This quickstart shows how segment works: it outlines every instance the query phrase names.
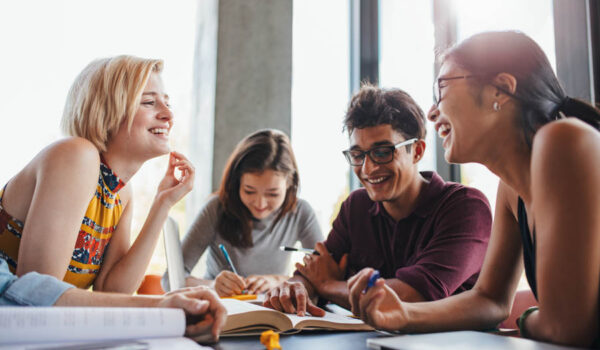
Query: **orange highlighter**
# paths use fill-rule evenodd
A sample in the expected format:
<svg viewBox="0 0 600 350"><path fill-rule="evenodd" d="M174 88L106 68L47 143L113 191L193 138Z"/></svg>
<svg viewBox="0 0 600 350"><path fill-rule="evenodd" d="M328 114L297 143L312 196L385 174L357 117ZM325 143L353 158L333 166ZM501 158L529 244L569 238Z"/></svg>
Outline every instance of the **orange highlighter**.
<svg viewBox="0 0 600 350"><path fill-rule="evenodd" d="M253 294L240 294L238 295L234 295L225 297L221 297L221 299L227 299L246 300L253 300L257 299L257 295Z"/></svg>

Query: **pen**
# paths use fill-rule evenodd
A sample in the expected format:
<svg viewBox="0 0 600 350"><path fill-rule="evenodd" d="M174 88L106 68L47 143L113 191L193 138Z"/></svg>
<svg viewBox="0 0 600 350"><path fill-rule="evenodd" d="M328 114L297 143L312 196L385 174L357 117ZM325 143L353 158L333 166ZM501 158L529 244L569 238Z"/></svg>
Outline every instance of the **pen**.
<svg viewBox="0 0 600 350"><path fill-rule="evenodd" d="M232 271L233 272L237 275L239 275L237 272L227 251L223 244L220 244L219 247L223 254Z"/></svg>
<svg viewBox="0 0 600 350"><path fill-rule="evenodd" d="M373 287L375 283L380 277L380 273L378 270L374 270L371 274L371 275L368 281L367 286L363 292L364 293L366 293L367 292L369 288Z"/></svg>
<svg viewBox="0 0 600 350"><path fill-rule="evenodd" d="M284 246L280 246L280 250L285 251L295 251L304 253L306 254L310 254L319 255L321 254L317 251L312 249L304 248L299 248Z"/></svg>

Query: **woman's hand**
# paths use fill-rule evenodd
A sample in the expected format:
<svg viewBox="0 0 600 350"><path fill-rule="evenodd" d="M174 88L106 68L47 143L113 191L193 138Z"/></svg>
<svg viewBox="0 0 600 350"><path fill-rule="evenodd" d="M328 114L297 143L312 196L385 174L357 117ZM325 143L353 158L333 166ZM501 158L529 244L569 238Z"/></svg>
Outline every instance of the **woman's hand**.
<svg viewBox="0 0 600 350"><path fill-rule="evenodd" d="M169 164L165 175L158 187L156 196L156 200L165 204L170 208L188 193L190 192L193 187L195 169L191 163L183 154L173 151L169 155ZM175 169L176 169L182 172L179 180L175 175Z"/></svg>
<svg viewBox="0 0 600 350"><path fill-rule="evenodd" d="M288 279L288 277L280 275L252 275L246 278L246 288L250 294L266 293L266 292L282 283Z"/></svg>
<svg viewBox="0 0 600 350"><path fill-rule="evenodd" d="M220 297L226 297L231 296L236 294L238 295L242 293L247 287L244 278L230 271L225 270L220 272L217 276L215 280L215 290Z"/></svg>
<svg viewBox="0 0 600 350"><path fill-rule="evenodd" d="M408 317L403 303L392 289L385 284L385 280L381 278L376 281L374 286L364 292L373 269L369 268L365 268L348 280L351 309L354 315L358 316L366 323L376 328L391 331L400 330L406 325Z"/></svg>
<svg viewBox="0 0 600 350"><path fill-rule="evenodd" d="M166 294L158 304L157 307L179 308L183 309L186 315L186 336L204 340L208 342L215 342L219 339L219 335L225 324L227 312L217 296L207 287L192 287L180 289Z"/></svg>

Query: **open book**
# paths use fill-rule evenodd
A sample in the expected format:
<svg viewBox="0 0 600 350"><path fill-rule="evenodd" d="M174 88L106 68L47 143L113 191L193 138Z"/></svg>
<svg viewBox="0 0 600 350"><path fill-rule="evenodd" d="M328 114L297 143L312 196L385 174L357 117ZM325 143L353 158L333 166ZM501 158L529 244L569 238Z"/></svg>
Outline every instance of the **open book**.
<svg viewBox="0 0 600 350"><path fill-rule="evenodd" d="M186 324L185 314L182 310L171 308L115 308L93 307L0 307L0 349L38 348L49 349L98 349L99 343L107 346L102 348L111 348L144 349L163 348L166 344L171 349L196 349L203 348L191 340L183 337Z"/></svg>
<svg viewBox="0 0 600 350"><path fill-rule="evenodd" d="M228 317L223 331L221 336L234 336L260 334L262 331L271 330L288 334L296 333L302 330L332 330L365 331L374 329L360 320L352 317L339 315L328 312L324 317L317 317L309 316L301 317L296 315L284 313L248 302L241 301L233 299L221 299L228 312Z"/></svg>

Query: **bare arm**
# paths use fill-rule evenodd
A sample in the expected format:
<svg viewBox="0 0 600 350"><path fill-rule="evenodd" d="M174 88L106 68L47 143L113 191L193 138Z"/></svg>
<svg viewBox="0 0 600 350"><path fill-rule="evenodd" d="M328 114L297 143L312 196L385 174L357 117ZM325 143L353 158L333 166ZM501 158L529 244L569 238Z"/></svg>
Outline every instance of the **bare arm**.
<svg viewBox="0 0 600 350"><path fill-rule="evenodd" d="M171 207L193 188L194 169L190 162L182 155L171 151L168 168L165 176L159 185L157 193L146 220L135 242L129 247L132 199L130 199L124 211L122 219L114 233L101 270L94 284L94 290L133 293L138 287L141 282L157 243L160 232ZM175 178L175 168L182 170L182 179Z"/></svg>
<svg viewBox="0 0 600 350"><path fill-rule="evenodd" d="M600 217L598 213L600 206L600 164L597 159L600 154L600 137L597 131L582 123L567 120L549 124L538 131L534 140L531 165L532 181L532 211L534 215L536 238L536 269L539 310L528 317L525 325L526 333L533 338L566 345L589 346L598 334L599 320L600 249Z"/></svg>
<svg viewBox="0 0 600 350"><path fill-rule="evenodd" d="M364 269L348 281L351 295L352 311L374 327L389 330L400 330L416 332L427 332L466 329L486 329L494 327L508 316L516 288L522 271L521 262L522 252L520 236L511 203L516 203L516 194L501 182L498 192L495 218L490 241L480 276L473 289L438 301L418 303L405 303L381 280L364 295L362 293L373 269Z"/></svg>
<svg viewBox="0 0 600 350"><path fill-rule="evenodd" d="M31 200L28 207L23 203L24 199L17 196L7 197L6 208L20 207L26 216L19 249L19 259L16 273L20 276L31 271L35 271L62 279L69 264L83 217L96 188L100 158L97 150L89 141L79 138L70 138L53 144L39 154L28 166L34 180ZM15 179L16 184L21 179Z"/></svg>

